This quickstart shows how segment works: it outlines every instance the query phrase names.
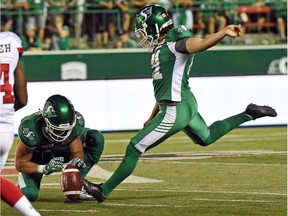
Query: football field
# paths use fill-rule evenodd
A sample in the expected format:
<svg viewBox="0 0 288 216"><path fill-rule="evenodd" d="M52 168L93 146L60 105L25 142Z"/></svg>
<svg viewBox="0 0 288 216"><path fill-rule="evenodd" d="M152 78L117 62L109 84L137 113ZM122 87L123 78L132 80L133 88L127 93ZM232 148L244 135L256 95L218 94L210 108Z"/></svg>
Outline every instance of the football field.
<svg viewBox="0 0 288 216"><path fill-rule="evenodd" d="M110 194L109 198L99 205L96 201L90 201L75 203L66 202L60 186L60 173L54 174L43 178L39 199L32 205L44 216L119 216L173 216L278 216L287 216L287 127L257 127L251 128L243 127L234 130L213 144L207 147L203 147L193 144L185 134L180 132L158 146L142 155L137 167L131 176ZM87 179L97 183L105 181L117 167L122 159L127 145L134 132L104 133L105 139L105 147L100 162L89 173ZM4 176L17 184L17 176L13 166L15 148L16 141L10 152L8 164L3 172ZM1 216L17 215L13 210L1 201Z"/></svg>

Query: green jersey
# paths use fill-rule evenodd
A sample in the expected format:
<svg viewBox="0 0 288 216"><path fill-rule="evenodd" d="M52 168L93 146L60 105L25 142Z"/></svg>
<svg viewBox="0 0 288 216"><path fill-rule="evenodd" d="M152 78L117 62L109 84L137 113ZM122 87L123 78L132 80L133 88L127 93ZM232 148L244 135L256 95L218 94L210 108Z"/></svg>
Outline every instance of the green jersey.
<svg viewBox="0 0 288 216"><path fill-rule="evenodd" d="M192 37L193 33L191 29L188 29L184 26L180 25L175 27L169 31L164 42L160 44L154 48L152 57L151 62L152 74L154 90L154 94L157 101L168 100L176 102L180 102L186 100L191 97L191 93L188 80L192 65L193 64L194 54L187 54L181 53L176 51L175 46L177 40L188 37Z"/></svg>
<svg viewBox="0 0 288 216"><path fill-rule="evenodd" d="M65 153L69 152L69 145L73 140L79 136L84 137L88 129L84 129L85 122L83 116L78 112L76 112L76 117L77 121L75 126L70 134L67 139L61 142L57 142L50 138L46 133L44 128L45 124L44 120L40 111L27 116L22 119L18 129L18 134L21 141L30 149L36 152L49 153L60 155L64 152Z"/></svg>
<svg viewBox="0 0 288 216"><path fill-rule="evenodd" d="M45 6L46 1L44 0L29 0L30 10L32 13L33 11L33 15L39 15L43 14Z"/></svg>
<svg viewBox="0 0 288 216"><path fill-rule="evenodd" d="M97 164L102 154L104 146L104 136L97 130L86 128L84 128L85 123L82 115L76 111L76 123L71 133L67 138L67 139L61 142L56 142L45 132L45 121L40 111L39 111L22 119L18 131L19 137L26 147L33 151L33 155L30 161L40 165L45 165L50 162L52 158L59 157L64 157L64 163L69 163L74 156L70 150L70 143L78 137L81 139L84 156L83 160L86 165L86 168L79 168L82 177L84 178L94 165ZM19 186L23 194L27 197L29 201L35 201L38 197L43 174L41 173L34 173L30 174L24 173L19 174Z"/></svg>

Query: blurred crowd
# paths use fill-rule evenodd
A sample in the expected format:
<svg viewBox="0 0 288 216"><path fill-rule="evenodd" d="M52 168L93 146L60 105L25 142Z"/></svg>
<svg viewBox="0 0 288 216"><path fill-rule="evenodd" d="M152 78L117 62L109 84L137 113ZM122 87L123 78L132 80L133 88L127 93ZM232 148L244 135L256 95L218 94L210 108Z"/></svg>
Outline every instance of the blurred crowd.
<svg viewBox="0 0 288 216"><path fill-rule="evenodd" d="M242 42L245 43L245 35L249 33L258 34L264 33L275 35L275 43L287 43L287 0L187 0L0 0L1 5L1 31L12 31L18 34L22 38L24 50L61 50L76 49L99 48L132 48L137 47L136 39L134 33L134 15L139 9L148 4L158 4L166 8L170 15L176 25L184 25L190 28L194 31L196 37L204 37L217 31L222 29L227 25L232 23L239 24L243 26ZM227 40L222 43L230 43L228 39Z"/></svg>

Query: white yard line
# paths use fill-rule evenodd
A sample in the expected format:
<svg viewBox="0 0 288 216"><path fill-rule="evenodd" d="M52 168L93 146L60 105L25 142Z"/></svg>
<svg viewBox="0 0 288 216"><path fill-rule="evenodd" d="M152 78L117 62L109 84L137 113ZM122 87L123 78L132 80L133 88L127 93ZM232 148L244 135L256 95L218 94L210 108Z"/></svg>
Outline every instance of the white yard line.
<svg viewBox="0 0 288 216"><path fill-rule="evenodd" d="M195 208L195 206L187 205L174 205L156 204L136 204L118 203L104 203L100 205L104 205L107 206L132 207L158 207L163 208L161 207L168 208ZM197 198L193 198L188 200L197 201L201 201L220 202L234 202L253 203L274 203L281 202L283 201L267 200L249 200L245 199L241 200L241 199L234 200L222 199L215 199Z"/></svg>
<svg viewBox="0 0 288 216"><path fill-rule="evenodd" d="M267 192L259 192L253 191L255 192L249 191L219 191L199 190L182 190L184 191L178 190L167 190L155 189L151 190L147 189L122 189L116 188L115 191L128 191L142 192L140 191L147 192L159 192L164 193L162 192L173 193L197 193L224 194L238 194L251 195L278 196L287 196L287 193ZM41 186L41 188L60 188L60 183L42 183Z"/></svg>
<svg viewBox="0 0 288 216"><path fill-rule="evenodd" d="M182 161L164 161L162 162L169 163L173 163L175 164L179 163L184 164L182 163L189 164L195 164L200 165L198 164L207 165L223 165L244 166L264 166L271 167L269 166L282 167L287 167L287 164L266 164L244 163L233 163L217 162L202 162L186 161L188 162ZM188 159L186 158L179 158L182 159Z"/></svg>
<svg viewBox="0 0 288 216"><path fill-rule="evenodd" d="M112 176L113 172L108 171L104 169L97 165L94 165L87 175L87 176L97 178L104 179L108 179ZM155 179L153 179L142 177L137 176L133 175L131 175L122 182L124 183L156 183L163 182L163 181Z"/></svg>
<svg viewBox="0 0 288 216"><path fill-rule="evenodd" d="M69 213L67 212L83 213L94 213L98 212L98 213L101 211L92 209L83 210L79 210L73 209L75 210L61 209L37 209L37 211L42 212L65 212Z"/></svg>
<svg viewBox="0 0 288 216"><path fill-rule="evenodd" d="M210 151L204 152L206 151L200 152L181 152L159 153L146 153L141 156L140 160L148 160L152 161L165 160L169 160L190 159L198 159L216 157L232 157L249 156L270 155L287 155L286 151L261 150L232 150L230 151L224 150L222 151ZM108 163L117 161L122 160L123 156L124 155L106 155L101 158L101 163L103 163L108 162ZM215 163L213 162L209 162L210 164Z"/></svg>
<svg viewBox="0 0 288 216"><path fill-rule="evenodd" d="M287 133L284 133L279 132L275 133L270 133L266 135L260 134L255 135L251 134L248 136L244 134L242 135L232 135L228 134L222 137L221 139L225 140L230 139L236 139L236 141L241 140L239 141L252 140L260 140L258 139L265 140L276 140L286 138L287 140ZM178 136L173 136L167 139L165 142L173 142L181 140L189 140L188 136L184 135ZM107 138L106 143L129 143L130 139L108 139Z"/></svg>
<svg viewBox="0 0 288 216"><path fill-rule="evenodd" d="M111 203L105 202L107 203L101 203L102 206L107 206L107 207L111 206L118 207L129 207L148 208L195 208L195 206L187 205L180 205L152 204L143 204L115 203ZM283 201L267 200L257 200L237 199L233 200L223 199L211 199L193 198L189 200L204 202L202 201L208 202L206 201L215 202L226 202L235 203L233 202L240 203L278 203ZM88 213L98 213L102 211L100 210L95 210L96 207L97 209L97 204L95 204L95 208L91 209L82 210L78 210L58 209L36 209L40 212L63 212Z"/></svg>

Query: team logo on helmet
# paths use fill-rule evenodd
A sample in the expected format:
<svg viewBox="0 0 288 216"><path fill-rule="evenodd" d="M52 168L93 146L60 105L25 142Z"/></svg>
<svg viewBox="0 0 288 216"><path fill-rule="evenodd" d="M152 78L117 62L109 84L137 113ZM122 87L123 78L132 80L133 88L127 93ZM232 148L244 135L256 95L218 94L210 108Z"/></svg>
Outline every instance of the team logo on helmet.
<svg viewBox="0 0 288 216"><path fill-rule="evenodd" d="M57 117L56 113L50 101L47 101L44 105L44 110L43 110L46 117L50 118L51 117Z"/></svg>
<svg viewBox="0 0 288 216"><path fill-rule="evenodd" d="M158 5L151 5L144 8L140 11L140 12L136 14L135 25L135 33L140 45L151 50L157 46L160 42L160 38L162 40L164 35L166 35L168 31L172 28L173 24L172 20L170 19L169 15L166 10L162 7Z"/></svg>
<svg viewBox="0 0 288 216"><path fill-rule="evenodd" d="M143 20L147 20L151 15L152 13L152 7L146 7L148 8L144 8L140 13L140 15L144 17L145 19Z"/></svg>

